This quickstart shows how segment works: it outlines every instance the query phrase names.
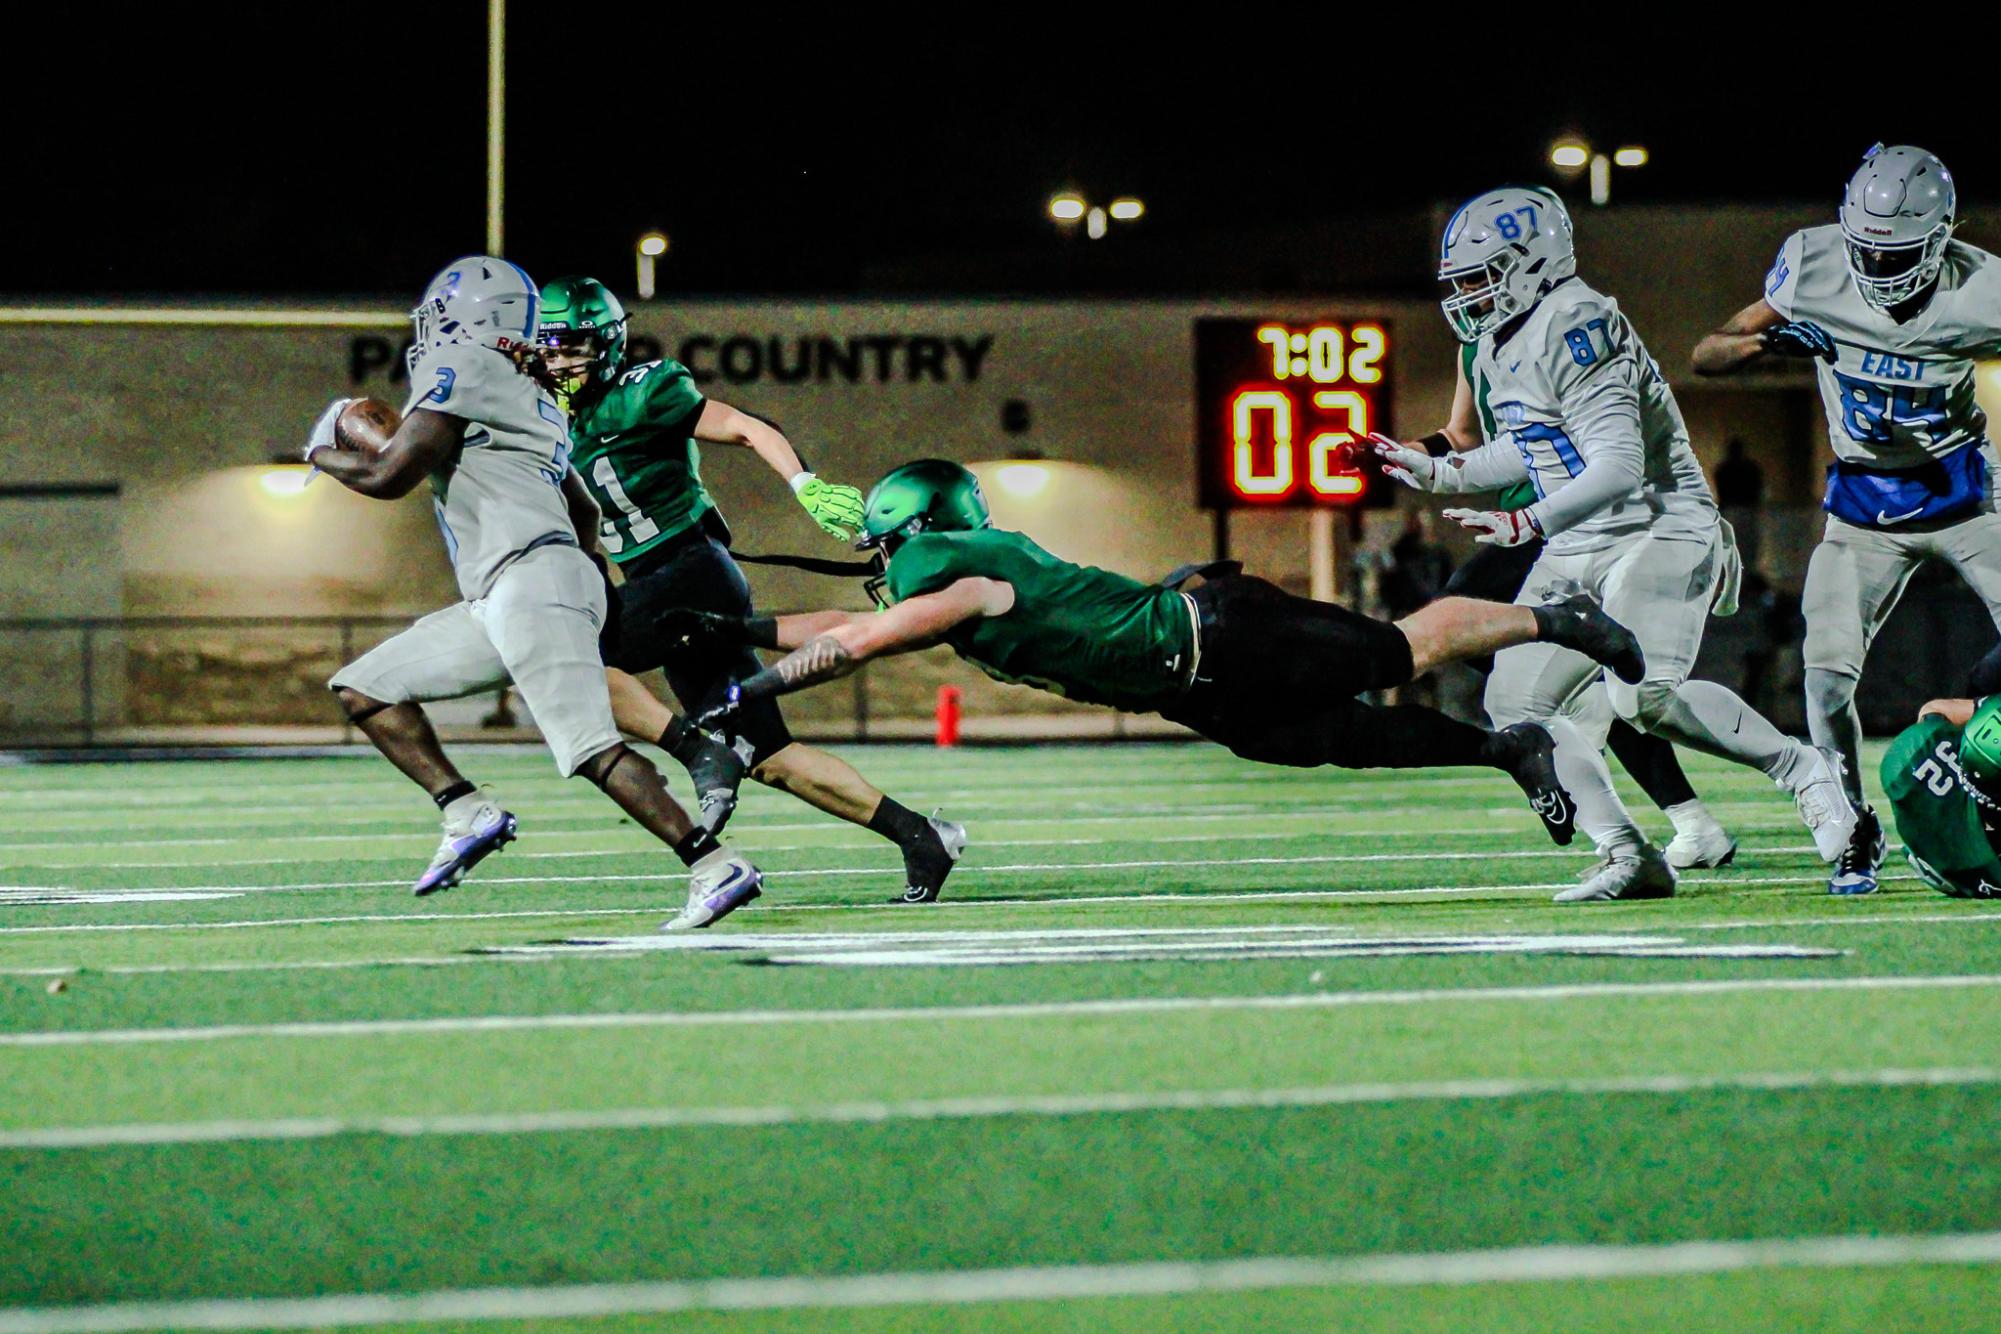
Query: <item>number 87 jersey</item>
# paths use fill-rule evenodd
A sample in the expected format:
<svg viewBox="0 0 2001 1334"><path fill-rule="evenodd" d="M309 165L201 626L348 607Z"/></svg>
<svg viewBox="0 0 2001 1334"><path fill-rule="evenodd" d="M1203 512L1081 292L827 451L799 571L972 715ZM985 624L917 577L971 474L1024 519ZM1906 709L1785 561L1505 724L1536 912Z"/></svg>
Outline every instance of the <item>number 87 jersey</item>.
<svg viewBox="0 0 2001 1334"><path fill-rule="evenodd" d="M1557 552L1585 552L1613 546L1641 530L1706 537L1717 523L1714 503L1671 388L1616 301L1573 276L1556 284L1525 316L1479 336L1467 380L1485 386L1495 434L1491 447L1516 450L1539 499L1532 510ZM1589 483L1577 486L1589 466Z"/></svg>
<svg viewBox="0 0 2001 1334"><path fill-rule="evenodd" d="M1987 422L1974 397L1974 361L2001 351L2001 262L1987 252L1955 240L1947 243L1934 292L1924 306L1903 323L1862 298L1852 277L1842 227L1828 224L1795 232L1784 242L1765 281L1765 302L1783 318L1816 323L1834 339L1838 355L1834 363L1814 362L1833 450L1838 460L1886 469L1913 469L1984 439Z"/></svg>

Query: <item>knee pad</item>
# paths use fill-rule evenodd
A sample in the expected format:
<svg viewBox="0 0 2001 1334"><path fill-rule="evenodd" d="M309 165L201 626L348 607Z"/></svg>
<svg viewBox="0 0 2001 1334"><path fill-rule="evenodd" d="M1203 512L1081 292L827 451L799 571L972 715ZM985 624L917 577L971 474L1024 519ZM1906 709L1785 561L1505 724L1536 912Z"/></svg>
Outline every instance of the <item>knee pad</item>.
<svg viewBox="0 0 2001 1334"><path fill-rule="evenodd" d="M1643 732L1653 732L1675 702L1678 683L1663 680L1647 679L1636 685L1630 685L1608 676L1606 680L1607 693L1617 717Z"/></svg>

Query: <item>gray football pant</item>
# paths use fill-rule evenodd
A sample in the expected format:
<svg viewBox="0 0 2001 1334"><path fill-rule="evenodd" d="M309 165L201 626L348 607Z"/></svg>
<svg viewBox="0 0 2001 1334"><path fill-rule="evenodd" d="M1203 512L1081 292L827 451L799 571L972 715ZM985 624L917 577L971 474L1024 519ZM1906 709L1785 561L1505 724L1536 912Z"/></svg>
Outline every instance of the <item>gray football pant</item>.
<svg viewBox="0 0 2001 1334"><path fill-rule="evenodd" d="M1916 567L1929 559L1950 563L1985 604L1991 617L2001 626L2001 514L1984 511L1958 523L1922 532L1864 528L1829 515L1823 540L1812 553L1802 604L1807 626L1804 650L1806 713L1813 742L1839 751L1845 760L1848 792L1858 806L1864 802L1859 756L1860 722L1853 700L1869 647L1896 605Z"/></svg>

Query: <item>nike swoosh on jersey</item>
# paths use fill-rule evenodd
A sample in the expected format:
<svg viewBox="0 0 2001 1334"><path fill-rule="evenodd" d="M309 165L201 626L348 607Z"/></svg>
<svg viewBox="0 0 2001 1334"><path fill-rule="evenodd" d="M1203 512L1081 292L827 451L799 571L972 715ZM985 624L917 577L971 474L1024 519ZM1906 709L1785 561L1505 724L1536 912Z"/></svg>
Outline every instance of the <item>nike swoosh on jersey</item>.
<svg viewBox="0 0 2001 1334"><path fill-rule="evenodd" d="M1890 516L1879 509L1877 521L1880 525L1889 526L1911 518L1921 513L1925 507L1921 505L1898 516Z"/></svg>

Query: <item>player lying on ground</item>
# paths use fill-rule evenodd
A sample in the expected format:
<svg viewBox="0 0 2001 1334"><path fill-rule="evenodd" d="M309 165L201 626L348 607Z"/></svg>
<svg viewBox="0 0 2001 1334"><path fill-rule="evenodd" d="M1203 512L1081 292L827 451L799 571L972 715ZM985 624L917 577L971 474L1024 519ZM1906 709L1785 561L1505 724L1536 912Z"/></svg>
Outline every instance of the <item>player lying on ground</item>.
<svg viewBox="0 0 2001 1334"><path fill-rule="evenodd" d="M668 608L695 608L744 618L754 613L749 585L729 550L730 533L699 474L699 441L750 448L783 478L821 529L846 542L863 518L861 492L815 478L779 429L728 405L704 398L686 367L669 360L626 364L627 316L616 296L595 279L571 277L545 284L538 345L545 376L569 412L574 463L603 513L598 539L626 580L612 605L603 645L615 718L625 734L659 744L687 767L697 786L705 826L720 832L744 774L894 842L906 865L902 902L934 900L967 842L962 825L918 814L872 786L845 760L792 739L774 699L745 707L736 728L746 756L716 744L668 710L634 674L661 668L682 709L693 714L719 703L732 680L758 671L758 657L742 644L689 643L660 632L659 617Z"/></svg>
<svg viewBox="0 0 2001 1334"><path fill-rule="evenodd" d="M1614 716L1603 683L1593 682L1575 712L1606 728L1606 745L1647 796L1668 816L1676 832L1663 851L1669 866L1677 870L1727 866L1736 856L1737 843L1696 795L1669 741L1645 732ZM1436 458L1453 451L1472 450L1500 435L1488 379L1478 373L1476 344L1462 344L1451 418L1442 430L1420 442ZM1512 547L1484 543L1450 576L1443 593L1509 602L1517 599L1546 543L1540 538ZM1524 480L1496 495L1495 509L1516 512L1540 499L1531 482ZM1473 659L1468 664L1485 674L1490 673L1493 658Z"/></svg>
<svg viewBox="0 0 2001 1334"><path fill-rule="evenodd" d="M597 643L605 605L602 579L580 547L571 504L590 505L568 465L568 439L562 414L539 384L521 369L536 327L539 296L526 274L505 260L472 255L434 277L412 315L416 333L408 358L413 393L393 436L380 449L353 448L335 437L345 400L330 406L314 426L305 459L360 495L399 499L428 478L463 601L425 617L337 672L329 683L349 718L394 765L429 793L443 813L444 841L414 890L421 896L457 884L469 869L515 836L518 821L467 780L446 756L420 703L493 690L510 680L523 696L565 776L583 773L641 826L669 845L693 873L688 905L668 927L701 927L759 895L760 873L693 821L671 797L657 769L618 738Z"/></svg>
<svg viewBox="0 0 2001 1334"><path fill-rule="evenodd" d="M1520 785L1558 844L1573 836L1571 804L1554 767L1549 734L1534 724L1490 732L1422 707L1373 708L1353 696L1407 683L1418 673L1446 662L1541 638L1568 645L1636 680L1645 669L1632 636L1581 595L1532 609L1456 598L1437 601L1395 625L1287 594L1226 562L1186 594L1175 580L1157 586L1060 560L1018 533L994 529L976 477L957 463L928 459L892 470L871 492L858 546L882 559L887 609L875 615L830 611L783 617L729 618L692 613L679 621L697 633L792 653L743 681L729 700L699 721L730 727L748 704L843 676L871 659L945 644L992 677L1131 712L1157 712L1257 762L1308 767L1486 766L1504 770Z"/></svg>
<svg viewBox="0 0 2001 1334"><path fill-rule="evenodd" d="M1804 588L1804 678L1809 728L1816 743L1840 751L1848 762L1847 791L1864 813L1829 882L1832 893L1873 892L1885 845L1881 824L1865 803L1859 767L1860 720L1853 702L1868 649L1919 564L1932 560L1953 566L2001 626L2001 514L1997 514L1985 414L1975 398L1975 364L2001 351L2001 260L1954 238L1957 188L1941 160L1920 148L1876 146L1850 180L1836 224L1804 229L1786 238L1765 281L1765 294L1696 346L1693 367L1701 375L1724 375L1778 357L1807 358L1817 373L1833 455L1823 506L1828 515L1824 535L1812 555Z"/></svg>
<svg viewBox="0 0 2001 1334"><path fill-rule="evenodd" d="M1917 722L1894 739L1881 765L1880 777L1909 861L1926 883L1952 897L2001 898L2001 646L1996 646L1972 672L1967 683L1968 697L1930 701L1921 708Z"/></svg>
<svg viewBox="0 0 2001 1334"><path fill-rule="evenodd" d="M1507 547L1548 539L1517 600L1541 603L1577 587L1598 596L1611 616L1633 627L1646 653L1645 679L1606 682L1612 710L1636 728L1760 770L1790 794L1823 859L1833 862L1849 839L1858 816L1840 786L1838 757L1786 737L1725 686L1688 679L1709 613L1734 611L1738 565L1734 541L1720 518L1668 384L1616 303L1576 278L1570 219L1558 197L1543 189L1511 188L1476 196L1454 214L1445 229L1437 275L1446 288L1442 309L1462 343L1474 345L1473 374L1487 383L1499 435L1478 448L1434 458L1428 449L1378 438L1377 450L1394 476L1418 489L1447 494L1494 491L1530 480L1540 498L1523 510L1444 510L1486 543ZM1561 903L1672 895L1676 874L1635 823L1614 790L1602 755L1603 731L1574 708L1601 674L1597 664L1557 643L1508 649L1497 657L1484 700L1495 724L1541 720L1577 763L1577 822L1595 841L1604 865L1583 884L1556 896Z"/></svg>

